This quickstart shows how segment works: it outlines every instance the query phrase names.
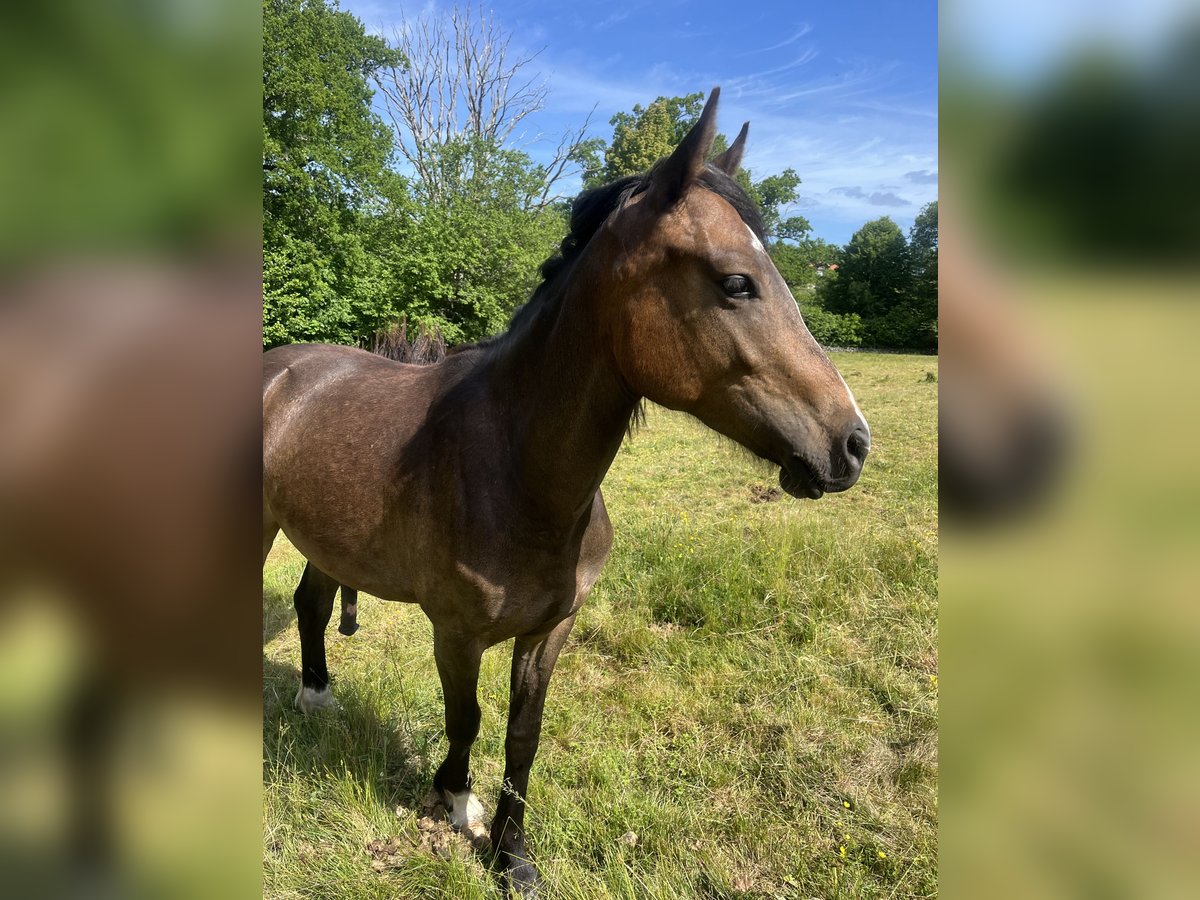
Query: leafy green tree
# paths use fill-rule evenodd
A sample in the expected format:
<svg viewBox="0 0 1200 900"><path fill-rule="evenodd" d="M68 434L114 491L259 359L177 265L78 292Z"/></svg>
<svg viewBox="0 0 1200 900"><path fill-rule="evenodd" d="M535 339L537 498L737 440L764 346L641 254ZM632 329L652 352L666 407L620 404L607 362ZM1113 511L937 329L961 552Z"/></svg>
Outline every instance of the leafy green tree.
<svg viewBox="0 0 1200 900"><path fill-rule="evenodd" d="M361 230L365 210L378 206L386 188L393 187L396 177L390 170L391 138L386 125L370 111L369 75L381 67L399 65L403 60L380 39L366 34L360 21L321 0L265 0L263 7L263 163L264 343L269 345L298 340L350 342L356 338L358 313L378 303L386 280L383 268Z"/></svg>
<svg viewBox="0 0 1200 900"><path fill-rule="evenodd" d="M829 312L810 299L801 303L802 315L809 330L818 343L825 347L855 347L861 344L864 331L862 318L854 313L842 315Z"/></svg>
<svg viewBox="0 0 1200 900"><path fill-rule="evenodd" d="M843 260L835 277L827 275L817 292L819 303L832 313L859 315L863 321L863 343L870 346L924 350L936 349L937 338L936 301L936 206L923 210L920 224L913 227L918 244L915 250L922 262L914 267L914 251L897 225L888 216L873 220L856 231L843 253ZM932 275L932 285L927 280ZM932 296L927 293L932 286Z"/></svg>
<svg viewBox="0 0 1200 900"><path fill-rule="evenodd" d="M391 274L388 295L396 299L389 305L415 323L439 327L450 344L477 339L503 329L513 310L530 296L539 279L538 266L550 255L568 227L560 207L527 208L525 200L542 185L539 171L526 154L478 141L463 140L424 149L427 161L445 175L439 182L439 198L435 201L426 196L419 184L412 187L413 198L408 215L401 220L382 218L379 227L393 229L386 243L386 258Z"/></svg>
<svg viewBox="0 0 1200 900"><path fill-rule="evenodd" d="M883 315L908 299L911 286L910 253L903 232L890 217L885 216L866 223L854 234L846 247L836 278L830 278L824 282L821 293L823 304L829 311L839 313L857 313L867 321Z"/></svg>
<svg viewBox="0 0 1200 900"><path fill-rule="evenodd" d="M809 241L808 235L812 232L812 226L804 216L792 216L779 222L773 232L778 242L790 242L798 244L802 244Z"/></svg>
<svg viewBox="0 0 1200 900"><path fill-rule="evenodd" d="M938 202L934 201L925 206L917 216L909 235L909 244L913 275L912 302L914 307L924 319L936 324L938 313Z"/></svg>
<svg viewBox="0 0 1200 900"><path fill-rule="evenodd" d="M798 216L783 220L779 208L796 201L801 180L794 169L788 168L779 174L766 177L756 182L752 181L750 172L744 169L738 171L738 180L760 208L767 233L778 240L801 240L812 228L804 217Z"/></svg>
<svg viewBox="0 0 1200 900"><path fill-rule="evenodd" d="M827 242L820 238L805 238L795 243L775 242L770 249L771 256L783 278L794 291L810 287L817 283L817 266L822 265L840 264L842 256L841 248Z"/></svg>
<svg viewBox="0 0 1200 900"><path fill-rule="evenodd" d="M607 183L625 176L645 172L658 160L670 154L697 121L703 108L704 96L701 92L680 97L659 97L647 106L635 105L631 112L619 112L610 119L613 130L612 140L603 152L603 166L596 169L597 158L593 157L592 166L584 172L585 186L592 187ZM728 145L722 136L720 152Z"/></svg>

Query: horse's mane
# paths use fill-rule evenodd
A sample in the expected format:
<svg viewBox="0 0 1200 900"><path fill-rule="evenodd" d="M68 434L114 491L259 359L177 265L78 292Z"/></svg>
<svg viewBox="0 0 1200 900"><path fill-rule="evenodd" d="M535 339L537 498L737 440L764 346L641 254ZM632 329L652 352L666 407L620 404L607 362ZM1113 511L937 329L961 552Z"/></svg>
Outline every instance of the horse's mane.
<svg viewBox="0 0 1200 900"><path fill-rule="evenodd" d="M528 333L549 313L555 311L563 295L562 284L590 241L609 217L626 205L630 199L648 188L661 161L648 172L624 177L605 185L583 192L572 203L569 231L557 250L540 267L542 281L534 291L529 300L514 312L507 331L472 344L458 346L449 350L452 354L471 349L499 346L512 338ZM767 237L761 214L753 200L735 180L710 162L697 179L700 185L730 203L743 221L765 245Z"/></svg>
<svg viewBox="0 0 1200 900"><path fill-rule="evenodd" d="M440 329L435 327L431 332L424 324L418 323L415 335L410 338L407 317L402 317L390 325L376 332L370 344L363 347L376 354L398 362L421 365L433 364L441 361L447 354L447 346Z"/></svg>

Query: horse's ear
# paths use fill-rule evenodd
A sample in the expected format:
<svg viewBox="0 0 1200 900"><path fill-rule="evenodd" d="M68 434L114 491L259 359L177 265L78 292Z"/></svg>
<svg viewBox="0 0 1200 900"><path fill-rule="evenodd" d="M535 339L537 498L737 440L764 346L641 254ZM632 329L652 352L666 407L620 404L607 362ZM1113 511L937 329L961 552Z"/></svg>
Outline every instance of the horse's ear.
<svg viewBox="0 0 1200 900"><path fill-rule="evenodd" d="M699 119L672 154L657 164L651 172L651 180L648 191L653 198L665 208L674 205L682 196L688 185L702 172L716 133L716 112L720 91L719 87L715 87L710 94Z"/></svg>
<svg viewBox="0 0 1200 900"><path fill-rule="evenodd" d="M749 122L745 122L742 127L734 142L726 151L715 158L713 163L731 177L735 176L739 168L744 154L746 138L748 134Z"/></svg>

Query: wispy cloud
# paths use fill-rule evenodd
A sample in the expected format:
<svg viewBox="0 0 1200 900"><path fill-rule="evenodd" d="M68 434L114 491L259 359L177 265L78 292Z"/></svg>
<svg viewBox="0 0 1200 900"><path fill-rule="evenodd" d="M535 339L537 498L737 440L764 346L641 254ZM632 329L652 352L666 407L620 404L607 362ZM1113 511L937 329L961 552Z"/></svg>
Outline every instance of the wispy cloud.
<svg viewBox="0 0 1200 900"><path fill-rule="evenodd" d="M915 184L927 185L928 184L936 184L938 181L938 173L935 171L931 172L928 170L918 170L905 173L904 177L909 181Z"/></svg>
<svg viewBox="0 0 1200 900"><path fill-rule="evenodd" d="M791 61L784 65L733 78L728 81L729 86L734 89L747 85L773 75L794 69L811 61L817 57L818 53L816 49L810 48Z"/></svg>
<svg viewBox="0 0 1200 900"><path fill-rule="evenodd" d="M593 25L593 30L598 31L604 30L613 26L629 18L631 14L632 10L627 9L615 11L604 19L598 22Z"/></svg>
<svg viewBox="0 0 1200 900"><path fill-rule="evenodd" d="M852 105L857 108L874 111L936 120L939 116L935 105L931 107L916 107L899 102L857 101Z"/></svg>
<svg viewBox="0 0 1200 900"><path fill-rule="evenodd" d="M828 99L844 101L850 97L868 92L878 92L885 87L887 77L899 66L893 61L870 65L862 64L851 67L838 74L790 86L775 92L773 99L777 105L782 105L798 99L806 99L823 95Z"/></svg>
<svg viewBox="0 0 1200 900"><path fill-rule="evenodd" d="M770 52L790 45L809 34L812 30L812 26L805 22L794 34L782 41L768 46L746 51L735 55L740 57L753 54Z"/></svg>

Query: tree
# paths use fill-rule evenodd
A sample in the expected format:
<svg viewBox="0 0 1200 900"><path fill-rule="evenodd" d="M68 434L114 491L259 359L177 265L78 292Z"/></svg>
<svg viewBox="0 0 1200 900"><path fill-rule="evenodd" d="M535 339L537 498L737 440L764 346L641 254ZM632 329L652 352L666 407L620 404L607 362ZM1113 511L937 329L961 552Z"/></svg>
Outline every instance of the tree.
<svg viewBox="0 0 1200 900"><path fill-rule="evenodd" d="M438 202L429 201L420 182L410 188L414 199L404 219L380 218L379 228L394 230L394 236L383 241L391 277L389 296L394 297L394 309L416 324L439 328L450 344L477 339L502 330L514 309L529 297L537 283L539 264L551 253L567 227L564 214L558 206L530 209L523 203L540 179L525 153L463 139L431 149L426 155L432 166L458 173L449 192Z"/></svg>
<svg viewBox="0 0 1200 900"><path fill-rule="evenodd" d="M537 284L539 264L552 253L567 227L557 186L593 144L581 138L588 123L564 135L550 163L536 164L525 150L511 143L521 123L544 105L548 92L546 85L524 75L533 57L513 57L509 52L512 36L489 14L469 6L407 22L394 38L410 65L379 72L376 79L393 125L396 152L411 168L406 216L400 221L380 221L377 226L392 235L385 240L391 305L413 322L438 327L450 343L478 339L502 329L515 307L525 301Z"/></svg>
<svg viewBox="0 0 1200 900"><path fill-rule="evenodd" d="M794 291L809 287L816 283L818 265L840 264L842 252L840 247L828 243L820 238L805 238L795 243L775 242L770 249L771 256L784 280Z"/></svg>
<svg viewBox="0 0 1200 900"><path fill-rule="evenodd" d="M857 313L867 321L883 315L908 298L911 285L909 249L902 231L890 217L885 216L865 223L852 237L843 254L843 260L836 277L825 282L821 292L823 304L829 311L837 313Z"/></svg>
<svg viewBox="0 0 1200 900"><path fill-rule="evenodd" d="M622 177L646 172L653 164L673 151L699 118L703 108L704 95L698 92L681 97L659 97L647 106L635 105L632 112L619 112L612 117L609 124L613 127L613 138L603 154L603 167L585 172L585 183L589 188L607 183ZM719 139L719 148L714 145L714 152L720 153L729 146L723 135Z"/></svg>
<svg viewBox="0 0 1200 900"><path fill-rule="evenodd" d="M789 218L786 222L782 219L780 208L795 201L801 180L795 170L788 168L779 174L766 177L757 182L751 181L751 173L745 169L739 170L738 179L760 208L767 234L778 240L800 240L812 228L805 218L798 216Z"/></svg>
<svg viewBox="0 0 1200 900"><path fill-rule="evenodd" d="M810 299L801 301L801 309L806 326L817 342L825 347L854 347L861 345L863 334L863 323L861 317L854 313L842 315L829 312L813 301Z"/></svg>
<svg viewBox="0 0 1200 900"><path fill-rule="evenodd" d="M938 315L938 202L934 201L925 206L917 216L909 236L909 246L912 263L912 304L924 321L933 322L935 329Z"/></svg>
<svg viewBox="0 0 1200 900"><path fill-rule="evenodd" d="M394 176L388 169L392 143L386 125L370 111L369 76L382 67L399 65L403 58L379 39L366 35L360 21L320 0L265 0L263 7L263 112L264 344L271 345L292 340L352 341L356 308L376 302L383 283L381 267L358 231L364 215Z"/></svg>
<svg viewBox="0 0 1200 900"><path fill-rule="evenodd" d="M924 209L914 230L917 246L911 248L899 227L888 216L873 220L858 229L846 247L836 276L827 275L817 292L817 299L829 312L859 315L863 321L863 342L869 346L924 350L935 350L937 341L936 278L936 205ZM914 266L914 251L920 259L919 265Z"/></svg>
<svg viewBox="0 0 1200 900"><path fill-rule="evenodd" d="M446 170L447 155L439 149L453 145L473 147L473 159L488 148L506 148L517 127L529 116L545 107L548 85L524 73L537 54L513 58L510 54L511 37L490 13L468 6L454 7L446 14L428 14L406 22L394 32L395 44L409 64L377 72L376 80L394 129L396 150L413 168L415 179L431 202L441 202L458 189L454 172ZM584 139L590 117L577 129L563 134L549 163L529 167L529 172L538 176L521 199L525 208L541 208L561 199L552 190L561 179L574 173L589 154L592 144Z"/></svg>

